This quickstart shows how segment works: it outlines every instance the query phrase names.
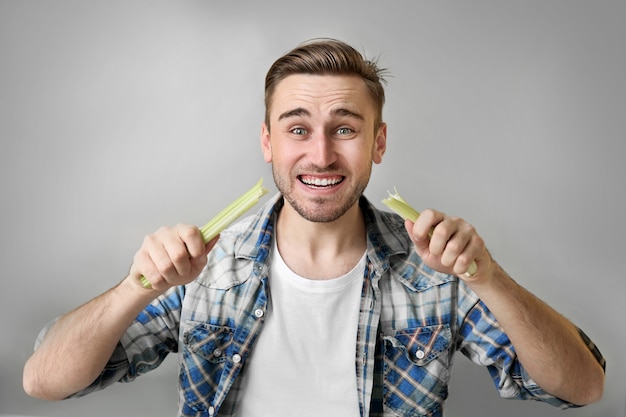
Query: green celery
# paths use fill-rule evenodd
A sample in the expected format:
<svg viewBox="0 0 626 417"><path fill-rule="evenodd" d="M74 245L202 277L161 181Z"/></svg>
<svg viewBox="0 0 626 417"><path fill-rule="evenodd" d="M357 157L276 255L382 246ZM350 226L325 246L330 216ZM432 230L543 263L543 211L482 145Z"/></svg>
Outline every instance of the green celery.
<svg viewBox="0 0 626 417"><path fill-rule="evenodd" d="M201 233L204 242L207 243L219 234L229 225L251 208L258 203L259 199L269 191L261 185L263 181L261 178L254 186L225 208L203 226L199 229ZM146 288L151 288L150 282L142 275L139 282Z"/></svg>
<svg viewBox="0 0 626 417"><path fill-rule="evenodd" d="M406 220L416 221L420 214L419 212L412 207L399 195L398 191L394 187L394 194L388 192L389 196L381 201L381 202L398 214ZM465 275L472 276L476 273L477 269L477 265L475 261L472 261Z"/></svg>

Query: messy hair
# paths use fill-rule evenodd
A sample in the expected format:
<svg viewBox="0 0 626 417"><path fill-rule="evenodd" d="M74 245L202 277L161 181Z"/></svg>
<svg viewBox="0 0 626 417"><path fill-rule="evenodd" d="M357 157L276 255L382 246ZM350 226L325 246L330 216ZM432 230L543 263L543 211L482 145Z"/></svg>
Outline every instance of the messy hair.
<svg viewBox="0 0 626 417"><path fill-rule="evenodd" d="M265 83L265 122L269 129L269 110L271 106L274 92L278 83L290 75L297 74L332 75L355 75L363 78L376 109L375 129L382 123L382 111L385 100L385 94L383 86L385 70L378 67L377 61L366 59L363 55L351 46L343 42L333 39L324 38L311 40L301 44L275 61L266 74Z"/></svg>

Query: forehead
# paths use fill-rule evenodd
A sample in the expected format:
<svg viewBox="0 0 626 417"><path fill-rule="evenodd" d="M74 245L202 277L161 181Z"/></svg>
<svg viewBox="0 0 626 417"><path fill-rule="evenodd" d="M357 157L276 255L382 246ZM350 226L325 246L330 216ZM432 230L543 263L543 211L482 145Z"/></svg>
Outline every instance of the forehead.
<svg viewBox="0 0 626 417"><path fill-rule="evenodd" d="M294 74L286 77L277 84L273 96L270 109L270 118L274 120L281 114L299 108L304 108L312 112L329 113L343 108L364 114L364 116L373 116L374 104L365 83L360 77L351 75L328 75Z"/></svg>

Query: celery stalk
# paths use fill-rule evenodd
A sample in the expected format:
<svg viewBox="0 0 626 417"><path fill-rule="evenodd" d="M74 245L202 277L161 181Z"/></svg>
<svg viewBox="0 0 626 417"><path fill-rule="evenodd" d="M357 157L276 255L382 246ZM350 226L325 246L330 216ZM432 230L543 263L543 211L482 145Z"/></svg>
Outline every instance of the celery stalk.
<svg viewBox="0 0 626 417"><path fill-rule="evenodd" d="M420 214L418 211L413 208L399 195L398 191L394 187L394 194L388 192L389 196L381 201L381 202L398 214L406 220L416 221ZM472 276L476 273L477 269L477 265L475 261L472 261L465 275Z"/></svg>
<svg viewBox="0 0 626 417"><path fill-rule="evenodd" d="M258 203L259 199L269 191L261 185L263 181L261 178L254 186L225 208L213 218L199 229L201 233L204 242L207 243L219 234L229 225L251 208ZM147 288L151 288L150 284L145 277L141 276L140 281L143 286Z"/></svg>
<svg viewBox="0 0 626 417"><path fill-rule="evenodd" d="M386 199L382 200L383 203L406 220L407 219L415 222L419 216L420 213L409 205L399 194L394 187L394 194L388 193L389 195Z"/></svg>
<svg viewBox="0 0 626 417"><path fill-rule="evenodd" d="M257 184L224 209L206 224L200 228L201 233L204 241L208 242L216 236L230 224L251 208L258 203L259 199L269 191L262 186L262 178Z"/></svg>

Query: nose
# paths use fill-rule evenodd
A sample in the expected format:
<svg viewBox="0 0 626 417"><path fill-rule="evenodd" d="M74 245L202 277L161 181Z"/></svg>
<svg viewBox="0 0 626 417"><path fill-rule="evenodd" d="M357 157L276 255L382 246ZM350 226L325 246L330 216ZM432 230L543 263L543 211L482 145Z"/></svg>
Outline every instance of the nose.
<svg viewBox="0 0 626 417"><path fill-rule="evenodd" d="M337 158L334 140L325 133L318 133L312 137L310 143L309 158L313 164L321 168L325 168L336 162Z"/></svg>

